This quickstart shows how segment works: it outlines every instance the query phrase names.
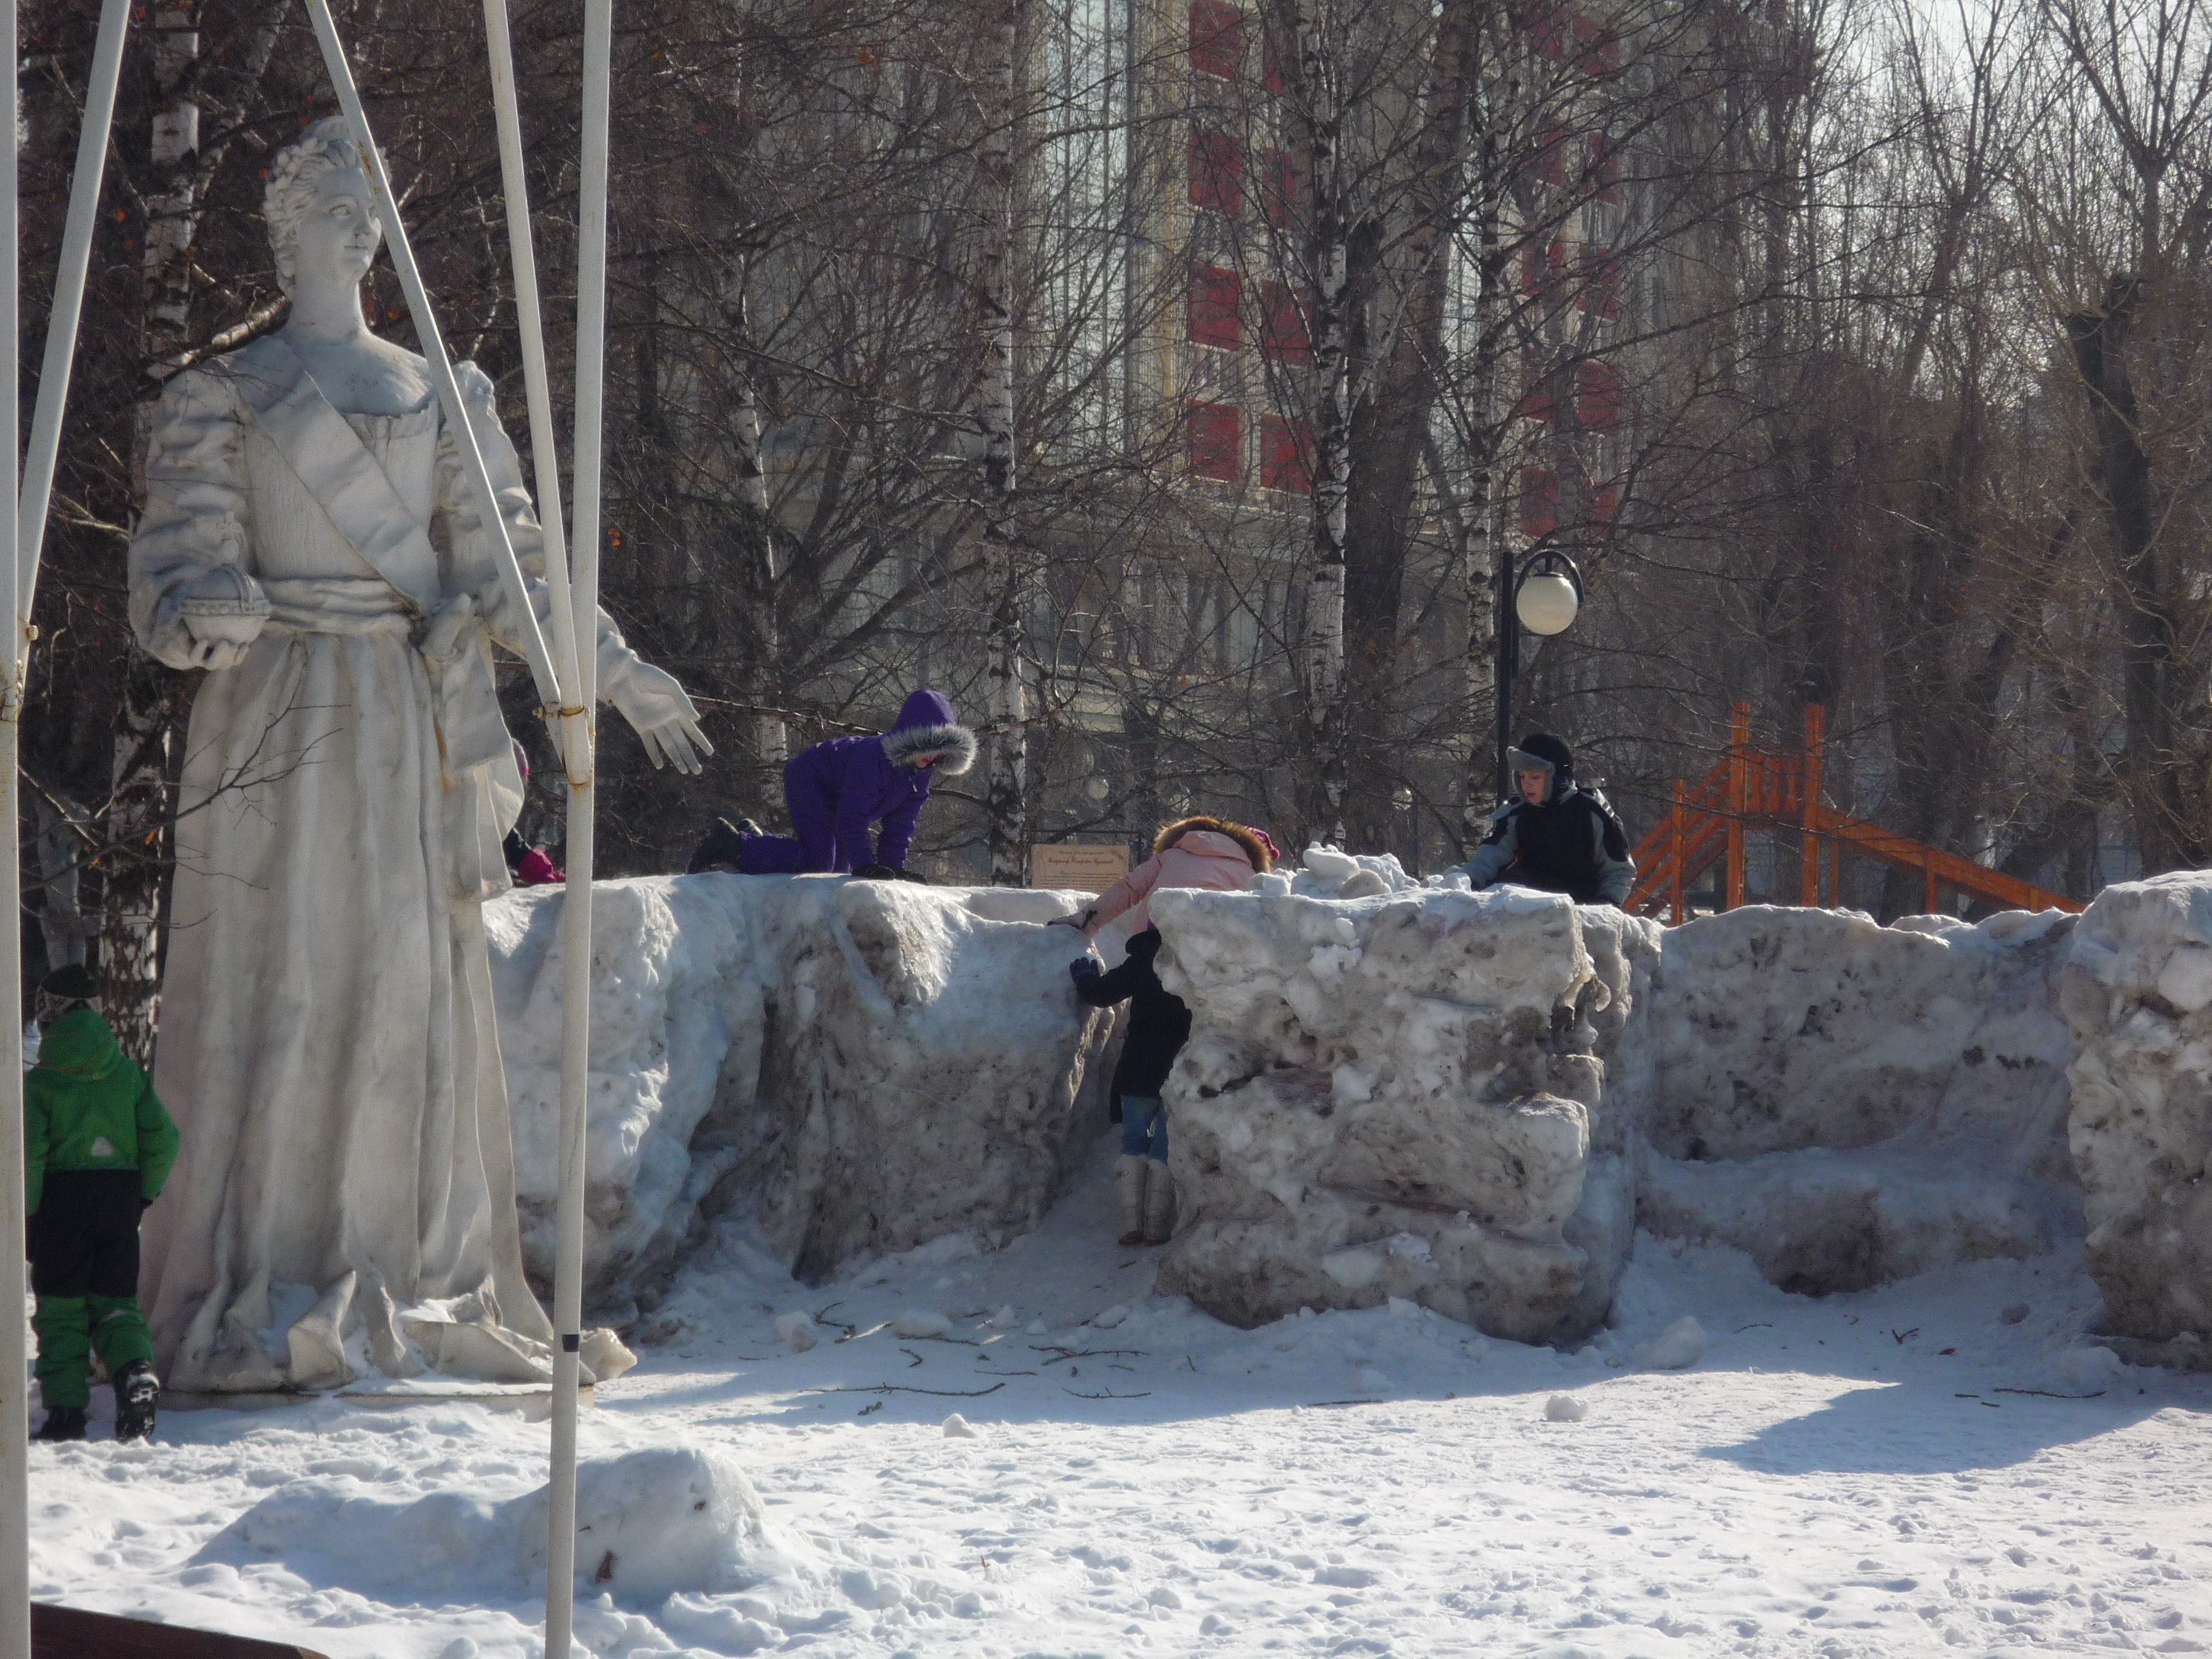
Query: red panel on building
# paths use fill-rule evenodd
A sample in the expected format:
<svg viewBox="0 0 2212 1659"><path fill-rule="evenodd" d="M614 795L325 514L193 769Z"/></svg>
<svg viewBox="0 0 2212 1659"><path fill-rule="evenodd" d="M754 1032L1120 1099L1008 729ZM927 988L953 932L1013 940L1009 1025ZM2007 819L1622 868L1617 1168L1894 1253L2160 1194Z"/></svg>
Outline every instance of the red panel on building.
<svg viewBox="0 0 2212 1659"><path fill-rule="evenodd" d="M1241 415L1235 407L1194 401L1188 405L1187 418L1189 468L1192 477L1235 483L1241 477Z"/></svg>
<svg viewBox="0 0 2212 1659"><path fill-rule="evenodd" d="M1531 15L1527 27L1534 45L1544 55L1556 60L1565 58L1570 30L1570 15L1565 7L1538 8Z"/></svg>
<svg viewBox="0 0 2212 1659"><path fill-rule="evenodd" d="M1218 131L1194 125L1190 133L1188 198L1194 206L1233 216L1237 211L1242 194L1243 155L1233 139Z"/></svg>
<svg viewBox="0 0 2212 1659"><path fill-rule="evenodd" d="M1613 431L1619 422L1620 386L1617 374L1608 365L1593 361L1579 365L1577 372L1577 416L1583 428L1601 432Z"/></svg>
<svg viewBox="0 0 2212 1659"><path fill-rule="evenodd" d="M1295 43L1284 39L1279 28L1268 28L1262 38L1262 84L1268 94L1279 96L1284 94L1292 79L1291 70L1297 49Z"/></svg>
<svg viewBox="0 0 2212 1659"><path fill-rule="evenodd" d="M1618 64L1617 40L1605 26L1590 18L1577 18L1572 25L1578 66L1584 75L1595 78L1609 75Z"/></svg>
<svg viewBox="0 0 2212 1659"><path fill-rule="evenodd" d="M1294 291L1286 283L1267 279L1261 284L1262 314L1261 350L1271 362L1286 365L1310 366L1313 362L1312 345L1306 317Z"/></svg>
<svg viewBox="0 0 2212 1659"><path fill-rule="evenodd" d="M1258 153L1257 162L1263 208L1269 225L1277 229L1287 229L1293 221L1297 197L1296 163L1291 153L1286 149L1264 149Z"/></svg>
<svg viewBox="0 0 2212 1659"><path fill-rule="evenodd" d="M1245 15L1241 9L1223 0L1191 0L1189 14L1190 50L1192 67L1201 73L1224 79L1235 79L1243 70Z"/></svg>
<svg viewBox="0 0 2212 1659"><path fill-rule="evenodd" d="M1218 349L1236 349L1245 344L1239 305L1241 283L1236 271L1194 263L1190 269L1188 302L1188 336L1193 343Z"/></svg>
<svg viewBox="0 0 2212 1659"><path fill-rule="evenodd" d="M1275 414L1263 414L1261 423L1261 485L1264 489L1309 495L1312 487L1312 435L1310 423L1302 420L1293 421Z"/></svg>
<svg viewBox="0 0 2212 1659"><path fill-rule="evenodd" d="M1520 526L1522 535L1532 539L1548 536L1557 530L1559 492L1557 477L1549 469L1524 467L1520 473Z"/></svg>

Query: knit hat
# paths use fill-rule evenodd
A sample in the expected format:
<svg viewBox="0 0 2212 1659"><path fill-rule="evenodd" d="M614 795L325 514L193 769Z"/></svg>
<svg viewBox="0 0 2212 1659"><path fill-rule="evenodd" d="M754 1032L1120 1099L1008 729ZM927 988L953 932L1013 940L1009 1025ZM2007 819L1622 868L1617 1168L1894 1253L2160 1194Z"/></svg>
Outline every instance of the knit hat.
<svg viewBox="0 0 2212 1659"><path fill-rule="evenodd" d="M80 1000L94 1000L100 994L100 984L95 975L82 963L68 963L52 970L40 981L39 988L45 994L59 999Z"/></svg>

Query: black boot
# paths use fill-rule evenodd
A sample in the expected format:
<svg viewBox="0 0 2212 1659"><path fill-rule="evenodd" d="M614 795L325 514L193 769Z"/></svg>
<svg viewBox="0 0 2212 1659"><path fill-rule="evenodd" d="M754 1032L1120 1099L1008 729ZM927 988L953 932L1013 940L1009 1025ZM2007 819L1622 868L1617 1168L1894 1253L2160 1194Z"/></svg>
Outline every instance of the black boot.
<svg viewBox="0 0 2212 1659"><path fill-rule="evenodd" d="M764 833L750 817L741 818L734 824L726 819L717 817L693 853L685 873L699 873L718 869L737 873L740 868L742 836Z"/></svg>
<svg viewBox="0 0 2212 1659"><path fill-rule="evenodd" d="M33 1438L40 1442L66 1442L84 1441L87 1437L87 1408L80 1407L57 1407L49 1409L43 1424Z"/></svg>
<svg viewBox="0 0 2212 1659"><path fill-rule="evenodd" d="M149 1439L155 1430L160 1384L150 1364L140 1360L127 1366L115 1381L117 1407L115 1424L116 1438L120 1442Z"/></svg>

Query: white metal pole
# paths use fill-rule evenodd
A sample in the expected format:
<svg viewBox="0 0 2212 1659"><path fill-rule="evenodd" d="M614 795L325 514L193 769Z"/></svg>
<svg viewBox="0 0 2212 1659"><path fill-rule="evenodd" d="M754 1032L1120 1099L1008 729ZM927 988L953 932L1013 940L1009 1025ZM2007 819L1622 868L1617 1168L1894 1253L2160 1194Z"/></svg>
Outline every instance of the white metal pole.
<svg viewBox="0 0 2212 1659"><path fill-rule="evenodd" d="M562 923L565 978L559 1194L557 1201L554 1321L556 1335L549 1491L546 1659L570 1659L572 1649L580 1329L594 832L596 649L600 525L612 0L585 0L579 220L578 313L573 446L574 476L574 569L571 586L579 696L586 736L581 765L570 762L567 888Z"/></svg>
<svg viewBox="0 0 2212 1659"><path fill-rule="evenodd" d="M572 696L580 684L576 675L577 637L570 597L557 443L555 432L507 0L483 0L488 43L532 443L556 663L565 689ZM562 711L561 740L565 765L576 735L571 729L584 717L574 705Z"/></svg>
<svg viewBox="0 0 2212 1659"><path fill-rule="evenodd" d="M48 324L40 385L18 501L15 580L9 590L15 595L18 613L15 647L19 672L29 644L20 626L30 617L101 188L131 0L104 0L88 80L52 313ZM6 389L11 402L18 391L12 381Z"/></svg>
<svg viewBox="0 0 2212 1659"><path fill-rule="evenodd" d="M494 543L501 583L515 615L514 623L544 708L556 710L563 705L562 680L539 627L497 498L453 371L452 364L417 266L380 151L375 143L327 0L307 0L328 75L353 131L384 222L389 248L416 325L417 336L479 513Z"/></svg>
<svg viewBox="0 0 2212 1659"><path fill-rule="evenodd" d="M19 938L10 938L0 951L0 1659L30 1659L27 1486L28 1346L25 1327L21 955ZM9 58L0 83L0 132L8 135L11 162L0 171L0 455L6 456L4 511L0 511L0 595L19 592L18 452L20 437L18 319L19 266L18 177L14 140L19 119L17 0L0 0ZM16 785L27 611L13 618L8 656L0 665L0 915L20 915L20 862Z"/></svg>

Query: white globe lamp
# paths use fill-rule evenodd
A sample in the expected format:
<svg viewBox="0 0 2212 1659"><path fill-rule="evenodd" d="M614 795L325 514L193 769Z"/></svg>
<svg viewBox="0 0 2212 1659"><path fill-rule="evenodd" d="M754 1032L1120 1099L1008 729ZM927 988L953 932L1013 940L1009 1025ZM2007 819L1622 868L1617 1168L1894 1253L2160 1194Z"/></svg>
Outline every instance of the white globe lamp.
<svg viewBox="0 0 2212 1659"><path fill-rule="evenodd" d="M1567 575L1541 569L1522 582L1516 596L1516 612L1522 625L1532 634L1546 637L1558 635L1571 626L1577 615L1580 601L1577 586Z"/></svg>

